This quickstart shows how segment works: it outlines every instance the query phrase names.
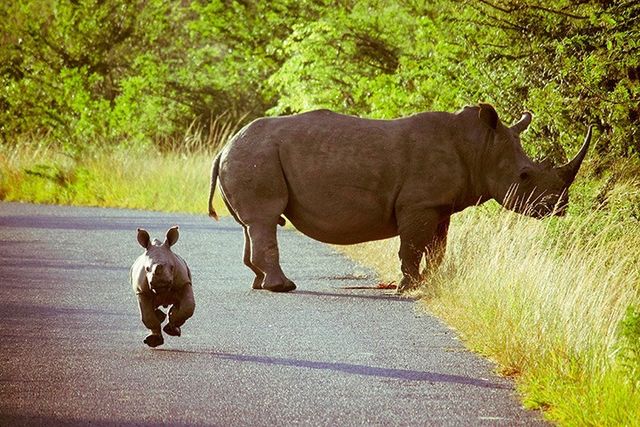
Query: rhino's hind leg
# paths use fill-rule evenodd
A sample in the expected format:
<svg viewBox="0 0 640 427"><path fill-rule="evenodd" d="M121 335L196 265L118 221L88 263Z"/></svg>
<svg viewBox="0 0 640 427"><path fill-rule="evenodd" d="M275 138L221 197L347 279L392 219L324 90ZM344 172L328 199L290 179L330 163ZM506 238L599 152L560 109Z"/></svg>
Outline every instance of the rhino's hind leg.
<svg viewBox="0 0 640 427"><path fill-rule="evenodd" d="M279 262L279 253L276 234L277 218L271 223L265 223L249 224L247 228L250 244L250 264L264 274L264 276L260 288L276 292L286 292L294 290L296 287L294 283L285 276L281 269Z"/></svg>
<svg viewBox="0 0 640 427"><path fill-rule="evenodd" d="M164 322L165 318L166 320L166 316L165 312L164 312L158 308L155 311L156 316L160 323Z"/></svg>
<svg viewBox="0 0 640 427"><path fill-rule="evenodd" d="M249 234L246 226L243 226L244 236L244 251L243 260L244 264L248 267L254 272L255 276L252 286L253 289L262 289L262 284L265 278L265 274L251 262L251 244Z"/></svg>

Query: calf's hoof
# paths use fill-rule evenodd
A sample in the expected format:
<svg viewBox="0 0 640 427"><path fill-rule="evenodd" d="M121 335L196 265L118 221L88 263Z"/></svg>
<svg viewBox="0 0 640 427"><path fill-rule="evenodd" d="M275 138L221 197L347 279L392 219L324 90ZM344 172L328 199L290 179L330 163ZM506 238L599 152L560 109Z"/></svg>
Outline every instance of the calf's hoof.
<svg viewBox="0 0 640 427"><path fill-rule="evenodd" d="M295 283L290 280L286 279L285 280L285 281L281 283L267 284L265 283L262 288L273 292L288 292L296 289L296 287Z"/></svg>
<svg viewBox="0 0 640 427"><path fill-rule="evenodd" d="M171 336L181 336L181 331L180 327L177 327L170 324L168 324L163 327L164 332Z"/></svg>
<svg viewBox="0 0 640 427"><path fill-rule="evenodd" d="M151 334L145 338L144 343L153 348L161 345L165 342L164 341L163 337L160 335Z"/></svg>

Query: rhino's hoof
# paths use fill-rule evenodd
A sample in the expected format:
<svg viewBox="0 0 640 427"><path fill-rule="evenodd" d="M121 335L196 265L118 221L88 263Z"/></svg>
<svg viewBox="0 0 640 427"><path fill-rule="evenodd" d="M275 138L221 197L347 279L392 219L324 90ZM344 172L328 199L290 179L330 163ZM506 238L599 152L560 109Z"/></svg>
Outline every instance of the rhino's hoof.
<svg viewBox="0 0 640 427"><path fill-rule="evenodd" d="M144 343L153 348L161 345L165 342L164 341L163 337L160 335L151 334L145 338Z"/></svg>
<svg viewBox="0 0 640 427"><path fill-rule="evenodd" d="M295 283L287 279L283 282L285 283L280 283L268 285L267 284L263 285L263 289L265 289L274 292L289 292L296 289L296 287Z"/></svg>
<svg viewBox="0 0 640 427"><path fill-rule="evenodd" d="M418 282L409 278L405 277L401 280L401 281L396 290L396 293L402 293L402 292L410 290L414 288L418 285Z"/></svg>
<svg viewBox="0 0 640 427"><path fill-rule="evenodd" d="M163 327L164 332L171 336L181 336L181 331L180 327L177 327L170 324L168 324Z"/></svg>
<svg viewBox="0 0 640 427"><path fill-rule="evenodd" d="M165 318L166 320L166 315L162 310L158 309L156 309L155 312L155 314L160 323L164 322Z"/></svg>
<svg viewBox="0 0 640 427"><path fill-rule="evenodd" d="M255 277L252 285L252 289L262 290L263 289L262 285L263 279L263 277Z"/></svg>

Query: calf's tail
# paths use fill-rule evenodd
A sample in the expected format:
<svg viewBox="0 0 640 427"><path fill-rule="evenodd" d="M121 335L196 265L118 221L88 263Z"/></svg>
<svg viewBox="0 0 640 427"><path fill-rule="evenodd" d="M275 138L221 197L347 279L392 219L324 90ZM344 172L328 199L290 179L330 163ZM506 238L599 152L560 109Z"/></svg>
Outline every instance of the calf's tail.
<svg viewBox="0 0 640 427"><path fill-rule="evenodd" d="M209 216L217 221L219 217L215 210L213 206L213 200L217 181L219 172L219 168L221 153L218 153L214 160L212 164L211 176L209 196L208 204L209 212Z"/></svg>

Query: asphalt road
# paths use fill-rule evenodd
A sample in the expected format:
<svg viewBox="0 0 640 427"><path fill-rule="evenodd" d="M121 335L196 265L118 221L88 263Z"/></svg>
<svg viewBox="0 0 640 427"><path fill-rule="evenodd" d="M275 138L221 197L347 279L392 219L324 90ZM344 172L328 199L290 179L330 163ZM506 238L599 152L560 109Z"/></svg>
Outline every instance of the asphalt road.
<svg viewBox="0 0 640 427"><path fill-rule="evenodd" d="M374 290L345 290L345 286L376 285L375 275L326 246L288 230L279 230L283 269L299 286L289 295L250 290L252 275L241 262L242 231L229 217L216 224L206 217L135 211L0 203L0 425L169 425L272 426L297 425L329 426L374 425L542 425L539 414L521 409L510 381L493 375L493 364L465 350L450 329L418 309L413 301ZM136 299L127 280L128 267L142 251L136 241L135 227L146 227L153 237L162 238L169 225L180 224L181 237L173 249L188 261L193 274L196 311L179 338L165 336L165 345L152 350L142 343L147 333L139 319Z"/></svg>

